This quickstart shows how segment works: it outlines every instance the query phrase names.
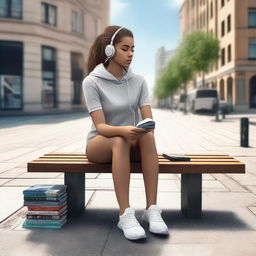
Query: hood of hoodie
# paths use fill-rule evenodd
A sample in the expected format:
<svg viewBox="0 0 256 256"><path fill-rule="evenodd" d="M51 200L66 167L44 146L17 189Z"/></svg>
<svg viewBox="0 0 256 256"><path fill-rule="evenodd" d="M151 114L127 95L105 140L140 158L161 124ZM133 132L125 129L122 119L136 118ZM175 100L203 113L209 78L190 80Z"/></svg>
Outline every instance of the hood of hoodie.
<svg viewBox="0 0 256 256"><path fill-rule="evenodd" d="M104 67L103 63L101 63L97 65L92 72L90 72L89 76L96 77L110 81L114 83L121 84L119 83L124 83L126 82L132 77L133 73L130 67L126 68L128 69L123 68L123 75L121 79L119 80Z"/></svg>

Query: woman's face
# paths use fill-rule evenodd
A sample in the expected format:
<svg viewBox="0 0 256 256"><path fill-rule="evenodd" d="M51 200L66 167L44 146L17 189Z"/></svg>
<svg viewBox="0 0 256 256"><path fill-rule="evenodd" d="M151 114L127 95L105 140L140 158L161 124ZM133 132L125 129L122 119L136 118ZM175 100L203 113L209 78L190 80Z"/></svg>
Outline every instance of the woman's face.
<svg viewBox="0 0 256 256"><path fill-rule="evenodd" d="M134 53L134 40L133 38L129 36L124 36L126 37L122 37L121 42L115 44L115 54L112 59L112 60L116 62L120 65L124 67L128 67L131 63Z"/></svg>

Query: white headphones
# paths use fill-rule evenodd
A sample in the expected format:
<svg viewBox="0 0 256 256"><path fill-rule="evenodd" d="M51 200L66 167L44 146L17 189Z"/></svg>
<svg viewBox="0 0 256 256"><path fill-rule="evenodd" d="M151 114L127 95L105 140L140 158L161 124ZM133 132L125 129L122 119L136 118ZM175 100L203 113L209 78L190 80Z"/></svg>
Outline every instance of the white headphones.
<svg viewBox="0 0 256 256"><path fill-rule="evenodd" d="M110 45L109 43L105 48L105 53L107 57L108 58L104 61L106 62L107 60L115 55L115 47L113 46L113 42L116 35L122 28L123 30L123 27L120 27L113 35L111 39Z"/></svg>

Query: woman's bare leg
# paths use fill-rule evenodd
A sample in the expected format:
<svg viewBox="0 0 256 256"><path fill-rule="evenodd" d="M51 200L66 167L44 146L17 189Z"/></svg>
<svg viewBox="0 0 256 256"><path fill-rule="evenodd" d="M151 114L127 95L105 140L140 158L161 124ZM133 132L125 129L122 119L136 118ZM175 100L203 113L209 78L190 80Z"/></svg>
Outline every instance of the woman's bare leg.
<svg viewBox="0 0 256 256"><path fill-rule="evenodd" d="M111 137L111 138L100 135L98 135L89 142L87 152L87 156L89 161L102 163L107 162L112 162L112 174L116 196L120 209L120 215L122 215L127 207L130 207L129 200L130 171L130 153L131 143L127 141L127 140L120 136Z"/></svg>
<svg viewBox="0 0 256 256"><path fill-rule="evenodd" d="M141 155L141 164L142 168L145 187L146 197L147 202L146 209L151 205L157 203L157 195L158 179L159 167L158 156L155 141L154 134L150 133L152 132L148 132L139 137L138 142L137 142L139 146Z"/></svg>

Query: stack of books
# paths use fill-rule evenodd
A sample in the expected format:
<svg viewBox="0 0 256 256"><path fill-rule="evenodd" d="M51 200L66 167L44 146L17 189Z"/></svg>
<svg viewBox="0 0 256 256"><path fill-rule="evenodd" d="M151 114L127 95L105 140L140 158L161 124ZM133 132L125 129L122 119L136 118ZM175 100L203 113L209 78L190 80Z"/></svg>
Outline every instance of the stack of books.
<svg viewBox="0 0 256 256"><path fill-rule="evenodd" d="M21 226L24 228L46 228L59 229L66 223L67 219L67 200L66 185L36 185L23 191L24 199L24 206L28 206L28 210L26 214L26 219Z"/></svg>

